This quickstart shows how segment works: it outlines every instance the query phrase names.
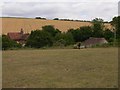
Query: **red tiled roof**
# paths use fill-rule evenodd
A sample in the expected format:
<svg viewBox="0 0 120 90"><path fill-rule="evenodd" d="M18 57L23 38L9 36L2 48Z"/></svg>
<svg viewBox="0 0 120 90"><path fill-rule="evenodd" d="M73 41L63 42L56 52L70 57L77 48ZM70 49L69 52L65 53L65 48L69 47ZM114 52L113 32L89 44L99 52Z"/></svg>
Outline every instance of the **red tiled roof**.
<svg viewBox="0 0 120 90"><path fill-rule="evenodd" d="M28 38L29 34L24 34L17 32L11 32L13 33L9 33L7 34L10 39L15 40L26 40Z"/></svg>
<svg viewBox="0 0 120 90"><path fill-rule="evenodd" d="M21 39L21 33L8 33L8 37L13 40L17 40Z"/></svg>

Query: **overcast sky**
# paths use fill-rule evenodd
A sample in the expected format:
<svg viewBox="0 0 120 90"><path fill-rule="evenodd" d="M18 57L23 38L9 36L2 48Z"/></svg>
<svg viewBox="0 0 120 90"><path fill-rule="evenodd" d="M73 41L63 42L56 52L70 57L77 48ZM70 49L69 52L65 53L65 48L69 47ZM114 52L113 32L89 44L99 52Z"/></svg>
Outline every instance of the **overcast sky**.
<svg viewBox="0 0 120 90"><path fill-rule="evenodd" d="M71 19L87 20L91 20L97 17L100 18L104 19L106 21L111 21L113 17L118 15L118 1L120 0L73 0L75 1L71 0L38 0L4 0L0 5L0 6L2 9L2 16L5 17L28 17L33 18L37 16L48 18L48 19L59 18L64 19L62 18Z"/></svg>

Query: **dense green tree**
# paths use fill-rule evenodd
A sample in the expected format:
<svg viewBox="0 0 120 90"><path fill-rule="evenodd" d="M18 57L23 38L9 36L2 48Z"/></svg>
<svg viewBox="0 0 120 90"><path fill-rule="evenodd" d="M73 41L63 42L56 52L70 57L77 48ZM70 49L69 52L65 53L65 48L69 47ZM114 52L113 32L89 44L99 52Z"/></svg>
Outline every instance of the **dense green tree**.
<svg viewBox="0 0 120 90"><path fill-rule="evenodd" d="M2 36L0 34L0 50L2 50Z"/></svg>
<svg viewBox="0 0 120 90"><path fill-rule="evenodd" d="M52 37L51 37L50 33L49 33L45 31L39 30L34 30L36 31L31 31L31 33L27 41L26 46L37 48L40 48L46 46L51 46L53 43Z"/></svg>
<svg viewBox="0 0 120 90"><path fill-rule="evenodd" d="M78 29L74 29L76 30L72 29L68 30L68 32L70 32L73 36L75 42L81 42L87 39L92 36L92 28L89 26L85 26L81 27Z"/></svg>
<svg viewBox="0 0 120 90"><path fill-rule="evenodd" d="M103 37L103 33L104 25L103 20L99 18L96 18L92 20L93 27L92 25L93 33L93 37Z"/></svg>
<svg viewBox="0 0 120 90"><path fill-rule="evenodd" d="M59 31L59 30L54 28L54 26L50 25L45 25L47 26L43 26L42 29L42 30L50 33L52 37L56 37L54 36L58 33L61 33L61 31Z"/></svg>
<svg viewBox="0 0 120 90"><path fill-rule="evenodd" d="M80 37L81 34L80 29L71 29L67 31L70 32L73 36L75 42L77 42L81 41L81 35Z"/></svg>
<svg viewBox="0 0 120 90"><path fill-rule="evenodd" d="M41 19L46 20L46 18L39 17L35 17L35 19Z"/></svg>
<svg viewBox="0 0 120 90"><path fill-rule="evenodd" d="M80 27L80 40L81 42L86 40L87 39L92 36L92 28L89 26L82 26L84 27Z"/></svg>
<svg viewBox="0 0 120 90"><path fill-rule="evenodd" d="M59 20L59 18L55 18L52 20Z"/></svg>
<svg viewBox="0 0 120 90"><path fill-rule="evenodd" d="M110 31L112 30L106 29L104 32L104 37L107 41L112 42L113 42L114 38L113 40L114 36L114 32Z"/></svg>
<svg viewBox="0 0 120 90"><path fill-rule="evenodd" d="M115 28L114 29L116 33L117 39L120 38L120 16L116 17L114 17L111 22L111 23Z"/></svg>

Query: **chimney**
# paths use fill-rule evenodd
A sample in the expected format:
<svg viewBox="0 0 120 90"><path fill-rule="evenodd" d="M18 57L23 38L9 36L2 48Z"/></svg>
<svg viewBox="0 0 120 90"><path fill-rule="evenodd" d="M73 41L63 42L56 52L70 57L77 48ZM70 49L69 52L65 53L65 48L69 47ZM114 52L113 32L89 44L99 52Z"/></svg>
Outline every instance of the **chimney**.
<svg viewBox="0 0 120 90"><path fill-rule="evenodd" d="M24 32L23 33L23 29L22 27L20 33L23 34Z"/></svg>

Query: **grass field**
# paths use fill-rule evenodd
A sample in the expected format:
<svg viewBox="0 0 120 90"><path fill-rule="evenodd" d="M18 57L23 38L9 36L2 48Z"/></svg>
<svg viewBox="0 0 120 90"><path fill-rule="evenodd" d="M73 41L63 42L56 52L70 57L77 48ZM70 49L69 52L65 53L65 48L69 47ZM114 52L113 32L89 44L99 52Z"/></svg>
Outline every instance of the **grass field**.
<svg viewBox="0 0 120 90"><path fill-rule="evenodd" d="M0 18L0 22L1 20L0 25L2 22L2 34L7 34L9 32L18 32L22 29L20 28L23 28L24 32L29 33L31 32L31 30L41 29L42 26L49 25L54 25L55 28L57 28L63 32L67 31L69 29L74 28L74 29L78 28L82 26L89 26L92 24L89 22L81 22L71 21L67 21L51 20L44 20L36 19L20 18ZM106 28L111 28L111 25L107 23L105 23Z"/></svg>
<svg viewBox="0 0 120 90"><path fill-rule="evenodd" d="M91 88L118 87L117 83L118 79L118 57L117 48L90 48L86 49L80 49L82 50L74 49L57 49L37 50L19 50L3 51L3 87L10 87L35 88L35 87L40 88L48 88L46 87L53 88Z"/></svg>

